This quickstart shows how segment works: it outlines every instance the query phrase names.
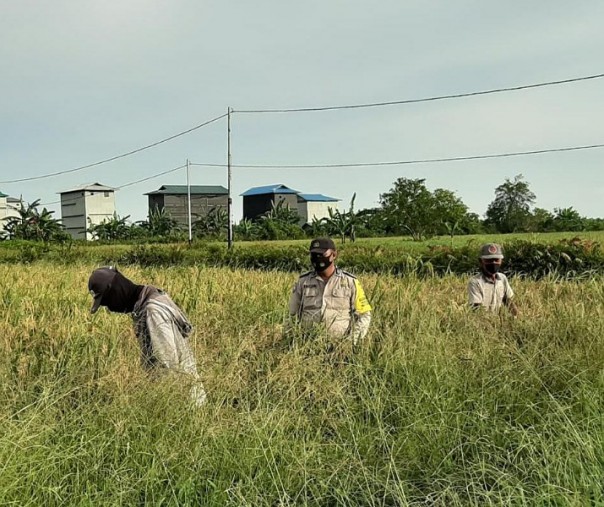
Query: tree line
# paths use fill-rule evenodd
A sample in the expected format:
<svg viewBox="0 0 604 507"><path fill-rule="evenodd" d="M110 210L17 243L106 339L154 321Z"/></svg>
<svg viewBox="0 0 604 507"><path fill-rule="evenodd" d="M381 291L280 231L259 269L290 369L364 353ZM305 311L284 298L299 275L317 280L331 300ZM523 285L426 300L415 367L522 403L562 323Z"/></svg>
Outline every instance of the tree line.
<svg viewBox="0 0 604 507"><path fill-rule="evenodd" d="M425 179L397 178L390 190L381 194L379 207L356 211L354 205L356 194L352 196L348 209L344 211L330 208L328 216L302 225L297 211L280 202L273 205L272 209L254 221L246 218L234 226L235 240L281 240L328 235L354 241L357 237L408 236L419 241L436 236L491 233L543 232L566 231L574 232L604 230L604 219L583 217L572 207L562 207L549 211L535 206L536 196L522 175L518 175L496 187L494 200L488 205L484 218L472 212L457 194L450 190L438 188L432 191L427 188ZM121 217L116 214L98 224L90 224L87 230L95 239L107 241L151 240L179 241L187 239L187 231L163 209L151 209L146 220L131 222L129 216ZM53 217L54 212L46 209L39 210L39 199L27 205L21 199L17 216L5 218L3 239L18 239L44 241L65 241L70 239L59 220ZM192 224L194 238L219 239L226 237L228 218L225 208L215 207L203 216L196 216Z"/></svg>

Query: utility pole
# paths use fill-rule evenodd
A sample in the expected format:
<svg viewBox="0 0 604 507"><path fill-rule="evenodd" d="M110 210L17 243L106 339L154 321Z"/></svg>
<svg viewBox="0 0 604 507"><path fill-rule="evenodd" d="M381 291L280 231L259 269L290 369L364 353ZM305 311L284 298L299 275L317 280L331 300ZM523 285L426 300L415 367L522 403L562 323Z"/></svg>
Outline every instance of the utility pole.
<svg viewBox="0 0 604 507"><path fill-rule="evenodd" d="M232 187L231 182L232 178L231 163L231 114L232 110L229 106L227 109L227 186L228 192L227 211L228 219L227 242L228 249L231 249L233 245L233 235L232 212Z"/></svg>
<svg viewBox="0 0 604 507"><path fill-rule="evenodd" d="M191 202L191 198L190 175L190 163L188 158L186 161L186 170L187 192L188 218L188 236L189 246L192 242L192 221Z"/></svg>

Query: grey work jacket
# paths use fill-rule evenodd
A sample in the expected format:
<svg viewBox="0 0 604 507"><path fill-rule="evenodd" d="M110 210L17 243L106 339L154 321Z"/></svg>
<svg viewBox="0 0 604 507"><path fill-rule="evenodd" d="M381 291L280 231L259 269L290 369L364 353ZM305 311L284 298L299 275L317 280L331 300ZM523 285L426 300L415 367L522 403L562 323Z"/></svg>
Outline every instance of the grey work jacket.
<svg viewBox="0 0 604 507"><path fill-rule="evenodd" d="M193 329L190 322L182 311L165 292L151 286L145 286L142 291L132 313L135 333L139 341L141 349L143 366L148 367L159 366L177 370L197 377L196 362L187 339Z"/></svg>

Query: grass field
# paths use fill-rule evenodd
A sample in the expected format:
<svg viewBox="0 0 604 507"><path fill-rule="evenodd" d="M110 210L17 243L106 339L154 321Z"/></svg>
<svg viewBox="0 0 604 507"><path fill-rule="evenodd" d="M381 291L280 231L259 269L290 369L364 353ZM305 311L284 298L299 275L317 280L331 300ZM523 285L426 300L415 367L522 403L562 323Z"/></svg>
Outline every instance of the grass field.
<svg viewBox="0 0 604 507"><path fill-rule="evenodd" d="M469 245L476 245L477 250L484 243L491 242L504 243L517 240L545 243L556 243L562 240L576 238L597 242L604 248L604 231L584 231L580 232L525 233L477 235L461 235L452 237L446 236L439 236L423 241L414 241L410 236L373 238L358 238L355 243L361 245L378 245L403 247L411 252L417 252L422 251L431 246L442 245L458 247ZM269 244L298 244L305 245L309 243L309 239L297 240L262 242L237 242L238 246L250 247ZM334 238L339 244L339 238ZM347 239L346 244L350 243Z"/></svg>
<svg viewBox="0 0 604 507"><path fill-rule="evenodd" d="M2 300L0 319L0 505L438 505L604 505L604 286L600 278L583 283L517 280L513 284L522 313L520 319L470 312L465 305L465 278L448 277L423 280L370 275L361 278L374 307L373 326L364 344L352 353L344 343L330 348L325 340L288 344L281 334L284 311L295 274L191 267L158 269L125 268L126 276L165 288L189 315L196 327L192 341L210 400L201 411L190 406L181 380L167 376L155 381L145 377L138 364L138 353L129 318L103 311L92 317L85 283L93 265L65 266L40 262L32 265L0 265Z"/></svg>

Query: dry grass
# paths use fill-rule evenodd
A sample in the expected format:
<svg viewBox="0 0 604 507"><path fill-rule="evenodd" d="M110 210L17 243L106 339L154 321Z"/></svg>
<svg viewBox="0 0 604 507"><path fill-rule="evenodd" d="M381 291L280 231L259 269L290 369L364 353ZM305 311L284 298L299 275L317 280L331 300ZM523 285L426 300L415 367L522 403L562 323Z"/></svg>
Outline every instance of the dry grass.
<svg viewBox="0 0 604 507"><path fill-rule="evenodd" d="M465 305L465 280L456 277L423 280L367 275L361 278L375 309L371 334L357 351L332 346L324 339L293 345L282 338L281 328L289 292L297 275L208 268L124 269L133 280L163 286L186 311L197 326L192 340L210 400L204 411L193 410L179 381L168 376L156 382L146 378L138 366L138 353L128 317L101 312L91 317L86 281L93 266L66 267L40 263L32 266L0 266L2 297L0 327L0 505L24 505L186 505L213 504L254 505L595 505L604 501L604 419L604 289L601 280L583 283L514 281L514 288L523 313L521 319L470 312Z"/></svg>

